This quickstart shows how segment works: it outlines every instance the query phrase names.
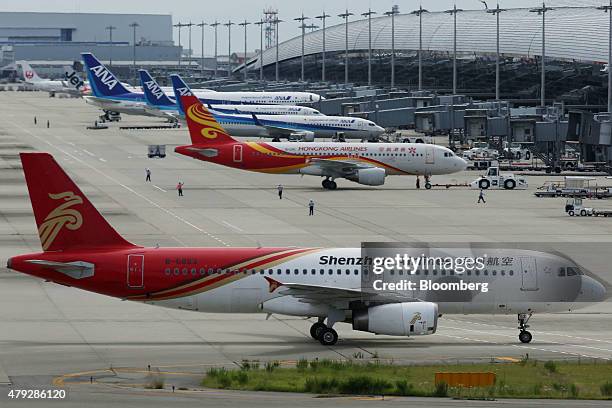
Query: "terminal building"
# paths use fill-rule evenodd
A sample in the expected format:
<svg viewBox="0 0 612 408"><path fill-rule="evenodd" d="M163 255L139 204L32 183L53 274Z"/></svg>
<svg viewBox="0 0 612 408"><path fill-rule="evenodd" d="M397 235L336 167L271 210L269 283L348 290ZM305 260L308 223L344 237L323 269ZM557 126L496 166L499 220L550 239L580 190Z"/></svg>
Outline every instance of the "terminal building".
<svg viewBox="0 0 612 408"><path fill-rule="evenodd" d="M172 18L170 14L61 13L35 12L0 12L0 66L5 66L17 60L29 60L34 65L42 65L41 73L45 72L44 65L59 65L74 61L79 61L81 52L92 52L102 61L132 62L135 42L136 61L178 61L182 49L173 43ZM137 24L134 35L133 23Z"/></svg>

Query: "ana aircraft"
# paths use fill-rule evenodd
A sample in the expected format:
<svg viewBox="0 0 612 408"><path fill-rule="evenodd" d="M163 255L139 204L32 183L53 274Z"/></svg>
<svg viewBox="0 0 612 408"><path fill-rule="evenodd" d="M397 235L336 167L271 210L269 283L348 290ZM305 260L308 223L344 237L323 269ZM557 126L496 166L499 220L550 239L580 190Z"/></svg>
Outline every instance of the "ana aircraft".
<svg viewBox="0 0 612 408"><path fill-rule="evenodd" d="M182 115L175 99L167 95L167 87L160 86L154 78L145 70L139 70L141 86L149 109L151 113L155 113L162 117L178 118ZM249 115L253 113L257 114L272 115L322 115L319 111L311 107L292 105L253 105L245 104L241 105L219 104L212 105L208 104L209 108L220 114L245 114ZM182 88L189 89L179 77L179 83ZM169 87L169 91L174 94L174 87ZM199 90L190 90L195 94Z"/></svg>
<svg viewBox="0 0 612 408"><path fill-rule="evenodd" d="M82 53L83 62L91 85L93 95L86 98L86 102L94 105L106 111L149 116L159 116L152 113L147 107L143 93L130 90L116 78L114 74L91 53ZM315 94L303 92L227 92L205 91L206 95L205 102L212 104L259 104L292 105L317 102L325 98Z"/></svg>
<svg viewBox="0 0 612 408"><path fill-rule="evenodd" d="M276 114L272 115L260 114L256 112L258 105L242 105L252 110L250 114L223 113L215 108L223 105L208 105L216 120L223 125L225 130L233 136L248 136L269 137L279 142L281 138L308 141L323 137L348 139L375 140L384 132L384 128L378 126L373 122L362 118L316 115L298 115ZM174 89L175 99L170 99L146 71L141 70L140 74L146 100L151 109L156 109L160 112L165 112L173 117L183 117L184 113L180 105L175 101L183 95L196 95L178 75L171 75L171 79ZM287 107L287 109L300 109L300 107Z"/></svg>
<svg viewBox="0 0 612 408"><path fill-rule="evenodd" d="M293 174L310 175L324 177L322 184L325 189L337 189L335 179L343 178L365 185L376 186L384 184L387 175L424 175L428 184L430 175L448 174L466 170L467 162L445 147L419 143L355 143L329 142L242 142L232 138L195 96L181 96L192 144L176 147L175 152L197 159L240 169L266 173Z"/></svg>
<svg viewBox="0 0 612 408"><path fill-rule="evenodd" d="M411 278L428 282L487 285L488 291L468 289L459 291L456 297L441 302L438 292L425 290L401 290L391 293L377 293L364 289L364 282L374 275L361 265L369 263L359 248L337 248L331 249L286 247L260 248L147 248L128 242L115 231L62 169L49 153L20 153L43 252L14 256L7 261L7 268L56 283L122 299L173 308L219 313L269 313L317 318L310 331L311 336L324 345L334 345L339 337L333 326L340 321L352 324L353 329L377 334L401 336L426 335L436 333L438 318L443 314L498 314L517 313L519 322L519 340L527 344L532 338L527 322L532 313L566 311L604 299L605 286L584 273L575 263L565 257L531 251L499 250L498 256L513 260L489 267L477 275L424 268L418 269ZM213 136L211 128L205 135Z"/></svg>
<svg viewBox="0 0 612 408"><path fill-rule="evenodd" d="M89 85L80 78L74 69L66 66L64 74L65 80L53 80L40 78L35 70L31 67L27 61L16 61L16 65L21 67L25 83L33 86L37 90L49 93L49 96L53 97L57 94L65 94L73 96L82 96L87 94L90 92Z"/></svg>

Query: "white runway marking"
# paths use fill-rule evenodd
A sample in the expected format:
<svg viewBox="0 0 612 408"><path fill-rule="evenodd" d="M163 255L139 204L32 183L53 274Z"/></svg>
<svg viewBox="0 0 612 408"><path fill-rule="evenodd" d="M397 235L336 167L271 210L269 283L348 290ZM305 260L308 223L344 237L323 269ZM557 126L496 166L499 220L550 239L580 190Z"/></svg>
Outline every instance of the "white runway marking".
<svg viewBox="0 0 612 408"><path fill-rule="evenodd" d="M215 240L224 246L228 246L230 245L217 237L192 223L168 209L163 207L150 199L105 173L97 168L75 156L45 139L34 134L27 129L22 127L15 123L12 124L40 141L45 143L98 173L137 196L164 212L200 232Z"/></svg>
<svg viewBox="0 0 612 408"><path fill-rule="evenodd" d="M82 149L83 151L84 152L90 156L93 157L95 157L95 154L85 149Z"/></svg>
<svg viewBox="0 0 612 408"><path fill-rule="evenodd" d="M244 232L244 230L226 221L222 221L222 223L231 228L239 232Z"/></svg>
<svg viewBox="0 0 612 408"><path fill-rule="evenodd" d="M103 162L107 162L107 160L103 158L99 158L99 160Z"/></svg>
<svg viewBox="0 0 612 408"><path fill-rule="evenodd" d="M167 192L168 191L158 186L153 184L152 186L159 190L163 192Z"/></svg>

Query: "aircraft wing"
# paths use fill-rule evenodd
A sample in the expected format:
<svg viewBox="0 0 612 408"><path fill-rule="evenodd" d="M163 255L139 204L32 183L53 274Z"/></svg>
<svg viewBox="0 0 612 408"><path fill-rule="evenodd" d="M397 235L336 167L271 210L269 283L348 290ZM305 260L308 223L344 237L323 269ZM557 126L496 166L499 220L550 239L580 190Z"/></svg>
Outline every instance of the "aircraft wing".
<svg viewBox="0 0 612 408"><path fill-rule="evenodd" d="M350 302L366 301L370 303L394 303L420 301L418 299L397 293L376 293L363 291L361 288L347 288L297 283L282 283L266 276L271 293L278 290L278 293L285 296L291 296L297 298L306 303L322 303L320 304L347 305L342 307L347 307Z"/></svg>
<svg viewBox="0 0 612 408"><path fill-rule="evenodd" d="M350 158L342 159L335 159L313 158L309 160L312 166L319 166L328 173L336 174L339 176L349 175L354 173L360 169L375 168L375 165L366 163L356 160L351 160Z"/></svg>

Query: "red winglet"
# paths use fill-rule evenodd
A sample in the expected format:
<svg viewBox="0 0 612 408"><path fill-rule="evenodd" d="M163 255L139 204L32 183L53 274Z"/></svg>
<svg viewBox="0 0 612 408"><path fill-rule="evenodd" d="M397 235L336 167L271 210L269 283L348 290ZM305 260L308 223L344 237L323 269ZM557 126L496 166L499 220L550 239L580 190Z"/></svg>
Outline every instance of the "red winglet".
<svg viewBox="0 0 612 408"><path fill-rule="evenodd" d="M284 285L281 282L277 281L272 278L266 276L265 279L268 281L269 285L269 292L272 293L279 287Z"/></svg>

